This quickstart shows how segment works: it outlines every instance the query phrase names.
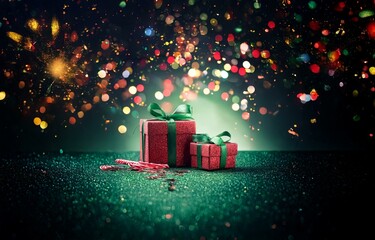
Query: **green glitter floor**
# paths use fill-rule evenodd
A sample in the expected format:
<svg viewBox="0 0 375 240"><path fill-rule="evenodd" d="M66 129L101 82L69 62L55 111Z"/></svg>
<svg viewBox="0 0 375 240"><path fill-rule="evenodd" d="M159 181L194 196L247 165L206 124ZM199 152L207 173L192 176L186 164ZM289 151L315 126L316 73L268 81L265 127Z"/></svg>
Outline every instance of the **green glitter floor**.
<svg viewBox="0 0 375 240"><path fill-rule="evenodd" d="M369 232L371 224L364 219L373 216L374 210L371 194L374 187L369 184L373 171L370 167L370 157L365 157L364 153L294 152L239 152L236 169L211 172L193 169L181 176L174 175L172 170L168 176L176 179L176 191L168 191L168 183L164 179L148 180L149 174L132 171L101 171L99 165L114 164L115 158L138 159L138 152L120 154L105 153L93 154L86 153L82 154L2 154L0 165L0 223L2 239L25 239L25 237L36 239L289 239L337 239L343 236L353 236L357 239Z"/></svg>

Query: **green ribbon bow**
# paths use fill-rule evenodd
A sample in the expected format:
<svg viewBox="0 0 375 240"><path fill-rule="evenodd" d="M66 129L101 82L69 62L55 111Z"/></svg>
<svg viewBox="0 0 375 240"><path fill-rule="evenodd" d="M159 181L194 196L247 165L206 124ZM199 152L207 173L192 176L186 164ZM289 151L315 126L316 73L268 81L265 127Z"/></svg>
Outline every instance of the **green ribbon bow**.
<svg viewBox="0 0 375 240"><path fill-rule="evenodd" d="M176 166L176 154L177 156L176 147L176 126L175 121L182 120L189 120L193 119L192 116L192 107L187 104L182 104L178 106L171 114L167 114L157 103L151 103L148 107L148 112L156 118L150 120L158 120L167 121L168 127L167 141L168 147L168 162L169 166L174 167ZM142 150L143 156L142 160L145 161L145 139L144 124L147 120L142 122Z"/></svg>
<svg viewBox="0 0 375 240"><path fill-rule="evenodd" d="M197 146L197 162L198 168L202 168L202 159L201 152L202 144L208 143L212 143L216 145L220 146L221 150L220 161L220 168L225 168L227 155L227 148L225 143L230 141L231 137L231 134L227 131L223 131L223 132L213 137L210 137L206 134L196 134L192 136L192 141L198 143Z"/></svg>
<svg viewBox="0 0 375 240"><path fill-rule="evenodd" d="M171 121L176 120L186 120L193 119L192 116L192 108L190 105L186 104L182 104L178 106L177 107L171 114L166 114L164 110L156 103L152 103L148 106L148 110L156 119L161 120Z"/></svg>

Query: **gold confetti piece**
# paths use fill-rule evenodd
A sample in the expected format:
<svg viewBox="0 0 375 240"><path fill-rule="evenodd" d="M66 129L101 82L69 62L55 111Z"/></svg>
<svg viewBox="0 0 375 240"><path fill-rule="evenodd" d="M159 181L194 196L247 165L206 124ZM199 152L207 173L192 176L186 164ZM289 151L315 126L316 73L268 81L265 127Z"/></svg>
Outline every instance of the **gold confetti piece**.
<svg viewBox="0 0 375 240"><path fill-rule="evenodd" d="M15 32L10 31L6 33L9 38L18 43L20 43L22 41L23 37L23 36Z"/></svg>
<svg viewBox="0 0 375 240"><path fill-rule="evenodd" d="M54 17L52 20L51 27L51 31L53 39L55 39L57 36L59 32L59 24L58 20Z"/></svg>

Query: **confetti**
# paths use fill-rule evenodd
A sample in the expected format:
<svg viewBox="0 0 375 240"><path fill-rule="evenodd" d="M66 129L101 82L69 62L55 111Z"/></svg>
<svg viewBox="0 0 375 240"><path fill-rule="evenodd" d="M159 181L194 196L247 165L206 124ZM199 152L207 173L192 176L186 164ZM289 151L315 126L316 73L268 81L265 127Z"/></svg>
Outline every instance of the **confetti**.
<svg viewBox="0 0 375 240"><path fill-rule="evenodd" d="M233 6L217 1L189 1L179 2L156 0L149 6L142 1L118 1L104 6L95 2L76 1L53 8L36 4L29 0L25 0L22 7L15 3L6 3L11 11L4 13L0 22L5 44L1 46L2 59L1 70L4 79L1 83L0 100L5 109L13 108L43 134L49 132L55 137L62 132L93 125L94 132L98 134L103 130L107 136L114 134L127 137L151 102L167 103L173 106L181 102L207 100L220 103L220 110L237 118L236 129L252 135L264 128L272 128L284 121L283 117L310 123L311 116L302 114L313 104L313 116L320 115L317 128L331 117L323 109L331 107L332 99L344 99L345 104L340 115L350 120L358 114L355 110L363 108L354 122L371 121L372 99L368 93L374 86L374 55L372 51L372 42L375 37L375 28L373 3L338 1L325 5L318 1L236 1ZM27 126L20 125L19 138ZM362 135L373 130L371 126L367 126ZM77 22L77 14L88 17ZM267 114L278 111L292 114ZM328 97L324 94L337 94Z"/></svg>
<svg viewBox="0 0 375 240"><path fill-rule="evenodd" d="M172 174L175 176L182 176L190 171L185 169L169 170L168 164L164 164L148 163L139 161L135 161L122 159L116 159L115 161L118 165L101 165L99 168L103 171L110 171L127 170L141 172L145 172L149 174L146 178L150 180L163 179L168 182L168 191L176 191L176 178L166 178Z"/></svg>

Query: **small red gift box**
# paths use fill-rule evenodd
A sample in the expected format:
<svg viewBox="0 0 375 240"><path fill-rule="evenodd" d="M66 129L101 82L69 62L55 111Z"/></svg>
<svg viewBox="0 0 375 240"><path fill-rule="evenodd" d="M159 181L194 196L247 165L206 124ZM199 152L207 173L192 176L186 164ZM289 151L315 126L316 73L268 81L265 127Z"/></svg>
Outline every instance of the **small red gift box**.
<svg viewBox="0 0 375 240"><path fill-rule="evenodd" d="M221 163L221 152L222 147L218 145L211 143L204 143L190 142L191 165L192 167L199 168L207 170L213 170L225 168L235 168L236 156L238 152L238 145L235 143L225 143L227 153L226 157L225 162ZM200 149L200 155L199 152L199 147Z"/></svg>
<svg viewBox="0 0 375 240"><path fill-rule="evenodd" d="M171 132L170 125L169 127L170 122L161 120L152 120L140 119L140 161L163 164L167 164L172 167L185 167L190 166L190 162L189 145L192 140L192 135L196 133L196 122L193 120L182 120L174 121L175 127L175 133ZM172 137L172 143L169 134L175 134L174 139Z"/></svg>

